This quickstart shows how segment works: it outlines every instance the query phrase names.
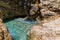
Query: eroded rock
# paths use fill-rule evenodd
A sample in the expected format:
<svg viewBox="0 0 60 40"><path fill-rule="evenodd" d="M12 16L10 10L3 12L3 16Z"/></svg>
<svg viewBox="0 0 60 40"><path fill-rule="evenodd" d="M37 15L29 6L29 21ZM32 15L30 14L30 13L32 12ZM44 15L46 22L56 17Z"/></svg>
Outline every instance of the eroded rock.
<svg viewBox="0 0 60 40"><path fill-rule="evenodd" d="M48 16L46 15L50 16L48 15L53 16L58 14L55 12L50 11L47 9L41 9L42 16Z"/></svg>
<svg viewBox="0 0 60 40"><path fill-rule="evenodd" d="M12 40L12 39L6 27L3 23L1 19L0 20L0 40Z"/></svg>
<svg viewBox="0 0 60 40"><path fill-rule="evenodd" d="M59 0L42 0L41 3L41 8L47 8L52 11L56 11L60 10L60 6L58 5L60 5L57 1Z"/></svg>
<svg viewBox="0 0 60 40"><path fill-rule="evenodd" d="M41 25L36 25L31 28L32 29L28 31L28 40L60 40L60 17L55 20L51 20L53 21L46 22Z"/></svg>

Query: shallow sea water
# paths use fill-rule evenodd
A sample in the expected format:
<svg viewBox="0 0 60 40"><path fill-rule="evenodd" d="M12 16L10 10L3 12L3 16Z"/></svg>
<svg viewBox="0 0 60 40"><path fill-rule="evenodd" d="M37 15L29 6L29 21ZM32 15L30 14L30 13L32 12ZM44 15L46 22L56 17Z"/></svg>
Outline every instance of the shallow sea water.
<svg viewBox="0 0 60 40"><path fill-rule="evenodd" d="M16 19L6 22L5 23L5 24L9 31L11 35L13 40L27 40L27 34L28 30L32 27L30 26L37 24L37 22L32 20L29 20L25 21L24 18L16 18ZM7 20L6 19L6 21L7 21Z"/></svg>

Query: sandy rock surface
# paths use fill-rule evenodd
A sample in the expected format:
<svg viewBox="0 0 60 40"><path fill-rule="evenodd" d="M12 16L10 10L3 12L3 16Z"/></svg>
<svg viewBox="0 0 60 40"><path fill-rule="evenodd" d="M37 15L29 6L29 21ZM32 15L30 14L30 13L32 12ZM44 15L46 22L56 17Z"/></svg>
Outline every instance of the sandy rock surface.
<svg viewBox="0 0 60 40"><path fill-rule="evenodd" d="M12 39L6 27L3 23L1 19L0 20L0 40L12 40Z"/></svg>
<svg viewBox="0 0 60 40"><path fill-rule="evenodd" d="M55 20L49 21L51 22L46 22L41 25L36 25L31 28L32 29L28 31L28 40L60 40L60 17Z"/></svg>

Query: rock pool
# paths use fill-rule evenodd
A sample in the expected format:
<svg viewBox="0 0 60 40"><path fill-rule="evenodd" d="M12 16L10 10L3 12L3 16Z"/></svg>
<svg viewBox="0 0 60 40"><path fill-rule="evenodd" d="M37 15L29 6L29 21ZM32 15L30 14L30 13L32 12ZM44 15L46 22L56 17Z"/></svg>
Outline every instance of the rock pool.
<svg viewBox="0 0 60 40"><path fill-rule="evenodd" d="M25 21L24 18L16 18L16 19L8 21L9 20L5 20L9 22L5 22L5 24L9 31L11 35L13 40L27 40L27 32L30 28L31 26L36 24L38 22L30 20Z"/></svg>

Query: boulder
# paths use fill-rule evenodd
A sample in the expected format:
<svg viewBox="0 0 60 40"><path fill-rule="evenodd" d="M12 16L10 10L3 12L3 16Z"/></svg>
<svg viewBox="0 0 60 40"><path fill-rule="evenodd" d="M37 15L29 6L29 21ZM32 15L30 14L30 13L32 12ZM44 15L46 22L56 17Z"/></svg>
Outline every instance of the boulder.
<svg viewBox="0 0 60 40"><path fill-rule="evenodd" d="M54 20L49 21L39 25L35 25L29 30L27 34L28 36L28 40L60 40L60 17Z"/></svg>

